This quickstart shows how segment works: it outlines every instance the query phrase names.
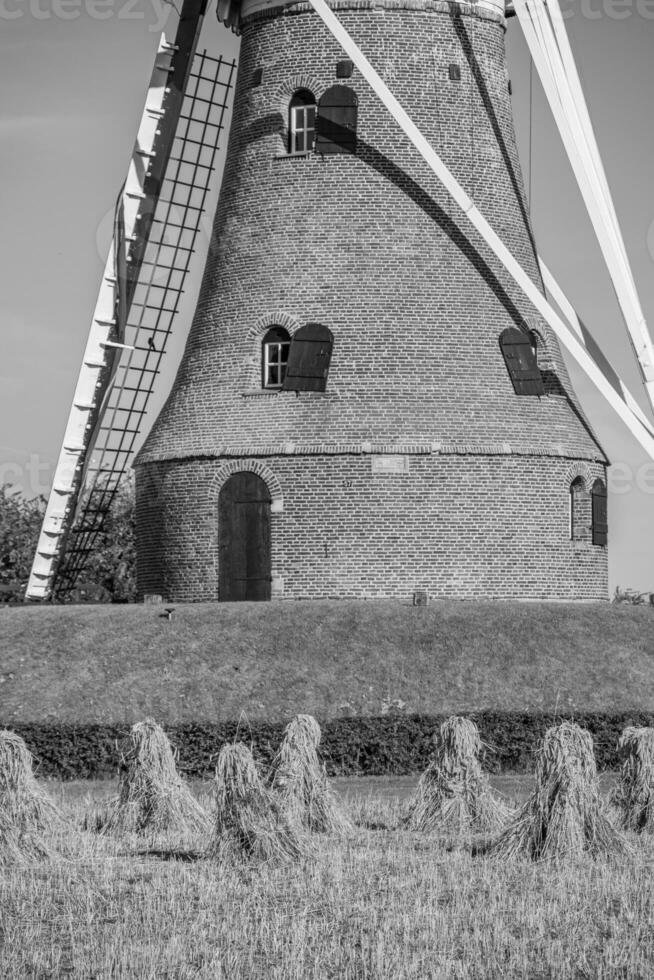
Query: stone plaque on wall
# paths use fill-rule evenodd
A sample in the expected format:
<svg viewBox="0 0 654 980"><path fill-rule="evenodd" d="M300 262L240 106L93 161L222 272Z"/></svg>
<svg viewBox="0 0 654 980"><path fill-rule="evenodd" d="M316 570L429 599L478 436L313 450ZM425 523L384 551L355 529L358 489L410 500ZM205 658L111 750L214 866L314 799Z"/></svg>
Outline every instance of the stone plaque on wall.
<svg viewBox="0 0 654 980"><path fill-rule="evenodd" d="M409 472L409 457L404 455L373 455L371 458L372 474L405 474Z"/></svg>

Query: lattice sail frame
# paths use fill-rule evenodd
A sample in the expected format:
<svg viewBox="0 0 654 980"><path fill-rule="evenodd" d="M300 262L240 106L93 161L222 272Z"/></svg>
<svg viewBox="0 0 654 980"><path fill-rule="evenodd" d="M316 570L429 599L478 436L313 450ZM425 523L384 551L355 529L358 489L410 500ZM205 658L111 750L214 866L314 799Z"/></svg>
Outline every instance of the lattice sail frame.
<svg viewBox="0 0 654 980"><path fill-rule="evenodd" d="M205 0L186 0L173 45L162 36L128 177L117 204L115 230L26 593L26 599L65 598L73 588L101 532L122 477L129 469L178 310L199 234L234 79L236 62L196 52ZM161 147L162 131L170 130L165 145ZM177 74L177 85L171 92L170 77ZM166 105L174 96L178 104Z"/></svg>

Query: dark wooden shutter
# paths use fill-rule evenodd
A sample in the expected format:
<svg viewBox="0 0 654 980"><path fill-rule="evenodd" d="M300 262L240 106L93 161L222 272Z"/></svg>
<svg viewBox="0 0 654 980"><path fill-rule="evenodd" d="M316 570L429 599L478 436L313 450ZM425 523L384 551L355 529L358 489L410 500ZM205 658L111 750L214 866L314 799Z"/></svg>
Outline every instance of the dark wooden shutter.
<svg viewBox="0 0 654 980"><path fill-rule="evenodd" d="M606 545L608 534L607 501L607 493L605 485L601 480L597 480L594 484L591 491L592 507L592 541L594 545Z"/></svg>
<svg viewBox="0 0 654 980"><path fill-rule="evenodd" d="M316 123L316 151L324 154L341 153L354 153L356 148L357 112L357 95L347 86L336 85L327 90L319 101Z"/></svg>
<svg viewBox="0 0 654 980"><path fill-rule="evenodd" d="M541 373L538 367L536 354L533 348L531 339L527 333L517 328L508 328L500 336L500 346L516 395L544 395L544 386Z"/></svg>
<svg viewBox="0 0 654 980"><path fill-rule="evenodd" d="M325 391L333 345L333 335L328 328L320 324L309 324L300 328L292 337L287 367L282 390L299 391Z"/></svg>

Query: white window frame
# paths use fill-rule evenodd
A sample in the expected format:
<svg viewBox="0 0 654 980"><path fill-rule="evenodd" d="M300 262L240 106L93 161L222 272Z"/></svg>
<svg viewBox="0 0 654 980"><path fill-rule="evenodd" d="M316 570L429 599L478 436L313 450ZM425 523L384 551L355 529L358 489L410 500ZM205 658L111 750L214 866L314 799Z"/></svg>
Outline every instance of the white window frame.
<svg viewBox="0 0 654 980"><path fill-rule="evenodd" d="M315 143L315 124L317 109L316 103L306 104L291 106L290 111L290 154L313 152ZM299 150L297 146L299 134L303 135L304 148ZM313 122L308 126L307 117L310 109L313 114ZM309 133L311 137L310 146L309 143Z"/></svg>
<svg viewBox="0 0 654 980"><path fill-rule="evenodd" d="M285 372L288 362L288 356L290 349L290 340L286 341L276 340L264 343L263 385L264 389L280 390L283 384ZM271 382L270 377L270 370L274 367L279 368L279 382ZM275 357L270 356L275 350ZM284 357L282 349L286 348Z"/></svg>

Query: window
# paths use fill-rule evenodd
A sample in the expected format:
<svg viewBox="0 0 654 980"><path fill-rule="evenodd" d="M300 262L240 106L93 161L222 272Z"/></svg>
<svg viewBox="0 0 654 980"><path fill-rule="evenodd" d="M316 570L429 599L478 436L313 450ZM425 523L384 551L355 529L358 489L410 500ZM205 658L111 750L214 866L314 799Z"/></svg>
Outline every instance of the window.
<svg viewBox="0 0 654 980"><path fill-rule="evenodd" d="M304 153L312 151L314 147L315 135L316 101L311 91L303 89L296 92L291 99L289 110L289 153Z"/></svg>
<svg viewBox="0 0 654 980"><path fill-rule="evenodd" d="M500 335L499 342L508 372L516 394L521 395L544 395L544 385L537 361L535 346L531 334L517 328L508 328Z"/></svg>
<svg viewBox="0 0 654 980"><path fill-rule="evenodd" d="M587 536L588 520L584 521L587 498L584 482L582 477L577 477L572 482L570 486L570 539L574 541L582 540Z"/></svg>
<svg viewBox="0 0 654 980"><path fill-rule="evenodd" d="M288 360L290 345L290 337L286 330L280 327L271 327L264 336L262 344L262 387L272 389L281 389L285 376Z"/></svg>
<svg viewBox="0 0 654 980"><path fill-rule="evenodd" d="M333 335L328 328L320 324L307 324L296 331L293 337L288 358L288 363L283 386L284 390L325 392L333 344Z"/></svg>
<svg viewBox="0 0 654 980"><path fill-rule="evenodd" d="M605 485L601 479L597 479L593 485L591 492L592 508L592 541L593 545L606 545L608 533L607 512L607 493Z"/></svg>
<svg viewBox="0 0 654 980"><path fill-rule="evenodd" d="M316 125L316 150L323 154L353 153L356 149L357 114L358 101L355 92L345 86L335 85L326 91L319 101Z"/></svg>

